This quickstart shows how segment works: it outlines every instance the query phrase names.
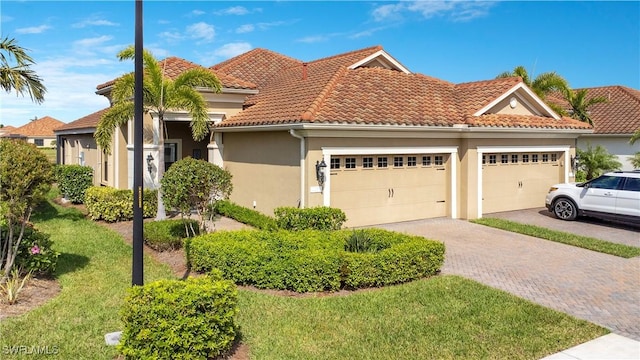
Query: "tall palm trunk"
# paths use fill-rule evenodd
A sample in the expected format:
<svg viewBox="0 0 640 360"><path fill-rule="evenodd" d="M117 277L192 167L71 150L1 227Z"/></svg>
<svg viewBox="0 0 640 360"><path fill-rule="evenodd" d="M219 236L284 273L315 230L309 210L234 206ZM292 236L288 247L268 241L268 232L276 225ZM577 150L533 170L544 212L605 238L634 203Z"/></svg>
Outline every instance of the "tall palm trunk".
<svg viewBox="0 0 640 360"><path fill-rule="evenodd" d="M164 129L164 122L161 114L159 117L159 125L158 144L159 148L158 161L157 177L158 181L157 209L156 220L162 220L166 218L166 213L164 205L162 198L160 182L163 176L165 167Z"/></svg>

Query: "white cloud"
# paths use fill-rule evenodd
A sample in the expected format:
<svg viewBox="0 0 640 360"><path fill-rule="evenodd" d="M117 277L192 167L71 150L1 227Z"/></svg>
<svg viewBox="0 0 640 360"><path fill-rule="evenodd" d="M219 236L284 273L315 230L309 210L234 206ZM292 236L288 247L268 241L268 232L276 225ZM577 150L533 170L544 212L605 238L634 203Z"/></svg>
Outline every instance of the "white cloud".
<svg viewBox="0 0 640 360"><path fill-rule="evenodd" d="M9 22L13 20L14 20L14 18L10 16L4 15L0 15L0 22Z"/></svg>
<svg viewBox="0 0 640 360"><path fill-rule="evenodd" d="M267 30L270 28L287 24L287 22L283 21L276 21L272 22L262 22L255 25L261 30ZM298 21L294 21L291 23L296 22Z"/></svg>
<svg viewBox="0 0 640 360"><path fill-rule="evenodd" d="M77 28L82 28L90 26L119 26L119 24L107 20L101 19L89 19L73 24L72 27Z"/></svg>
<svg viewBox="0 0 640 360"><path fill-rule="evenodd" d="M203 42L209 42L213 41L215 35L215 31L214 26L203 22L199 22L191 25L186 28L186 32L190 38L201 40Z"/></svg>
<svg viewBox="0 0 640 360"><path fill-rule="evenodd" d="M327 36L321 35L317 35L313 36L309 36L294 40L297 42L308 43L313 43L324 42L328 40L329 39Z"/></svg>
<svg viewBox="0 0 640 360"><path fill-rule="evenodd" d="M215 56L226 58L230 58L239 55L248 51L252 49L251 43L243 42L239 42L237 43L229 43L222 46L215 50L214 53Z"/></svg>
<svg viewBox="0 0 640 360"><path fill-rule="evenodd" d="M436 17L445 17L452 21L466 21L487 15L489 10L496 3L492 1L447 0L441 0L437 1L415 1L384 5L375 8L372 14L375 21L397 20L401 17L403 13L415 13L420 14L423 18L428 19Z"/></svg>
<svg viewBox="0 0 640 360"><path fill-rule="evenodd" d="M351 39L357 39L359 38L372 36L377 32L385 29L388 27L376 27L378 28L374 28L358 32L349 36L347 36Z"/></svg>
<svg viewBox="0 0 640 360"><path fill-rule="evenodd" d="M34 27L29 27L16 29L16 33L21 34L37 34L42 33L47 30L52 28L50 26L46 25L42 25Z"/></svg>
<svg viewBox="0 0 640 360"><path fill-rule="evenodd" d="M87 38L75 41L72 44L73 49L78 53L85 54L92 54L96 52L96 51L100 51L100 46L105 43L113 39L113 37L108 35L104 35L97 37L91 38Z"/></svg>
<svg viewBox="0 0 640 360"><path fill-rule="evenodd" d="M181 40L185 38L184 37L181 33L177 32L174 32L166 31L159 34L157 35L160 37L164 39L169 42L176 42Z"/></svg>
<svg viewBox="0 0 640 360"><path fill-rule="evenodd" d="M248 33L254 31L255 28L254 25L250 24L244 24L246 25L241 25L241 26L237 28L235 32L240 34L241 33Z"/></svg>
<svg viewBox="0 0 640 360"><path fill-rule="evenodd" d="M190 13L190 15L195 16L200 16L205 14L207 13L201 10L196 10L198 9L194 10Z"/></svg>
<svg viewBox="0 0 640 360"><path fill-rule="evenodd" d="M215 14L220 15L245 15L249 13L249 10L242 6L235 6L233 7L232 7L215 12Z"/></svg>

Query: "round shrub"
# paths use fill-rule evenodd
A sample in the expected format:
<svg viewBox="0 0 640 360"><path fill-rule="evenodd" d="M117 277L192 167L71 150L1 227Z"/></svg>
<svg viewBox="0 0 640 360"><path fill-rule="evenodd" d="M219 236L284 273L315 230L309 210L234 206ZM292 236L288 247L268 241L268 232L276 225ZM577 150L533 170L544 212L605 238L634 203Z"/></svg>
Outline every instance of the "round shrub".
<svg viewBox="0 0 640 360"><path fill-rule="evenodd" d="M237 328L234 319L238 311L237 302L237 289L231 281L221 280L220 275L199 277L185 280L162 280L130 288L121 312L121 316L124 326L119 348L122 354L131 359L212 359L230 350L236 340Z"/></svg>
<svg viewBox="0 0 640 360"><path fill-rule="evenodd" d="M253 285L260 288L283 289L305 292L381 286L405 282L436 274L444 262L444 247L442 243L415 236L377 229L367 229L356 232L344 230L330 232L314 230L296 231L222 231L190 239L187 254L192 270L202 272L219 269L225 277L239 284ZM349 242L355 237L368 241L367 251L351 253Z"/></svg>
<svg viewBox="0 0 640 360"><path fill-rule="evenodd" d="M24 230L24 234L19 246L15 262L16 267L24 272L30 272L35 275L41 275L48 276L53 274L56 268L58 259L60 253L52 249L52 242L48 234L38 231L30 225L27 225ZM7 235L8 231L7 226L0 226L0 232ZM19 229L15 229L14 234L16 237Z"/></svg>
<svg viewBox="0 0 640 360"><path fill-rule="evenodd" d="M170 219L168 220L164 220L148 222L144 222L144 242L153 249L157 251L175 250L182 248L183 239L187 238L192 232L199 233L199 225L197 221L192 219Z"/></svg>
<svg viewBox="0 0 640 360"><path fill-rule="evenodd" d="M58 165L55 167L56 181L58 182L58 186L63 196L68 200L75 204L83 203L86 191L93 183L93 170L91 166L71 165Z"/></svg>

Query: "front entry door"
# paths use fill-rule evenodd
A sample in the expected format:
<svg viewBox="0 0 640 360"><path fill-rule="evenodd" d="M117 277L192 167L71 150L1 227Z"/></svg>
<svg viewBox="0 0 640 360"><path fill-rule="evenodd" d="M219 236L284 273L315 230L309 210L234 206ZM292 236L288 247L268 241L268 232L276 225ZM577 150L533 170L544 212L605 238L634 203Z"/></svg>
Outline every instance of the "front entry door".
<svg viewBox="0 0 640 360"><path fill-rule="evenodd" d="M170 166L175 162L177 161L178 148L178 144L176 143L165 143L164 146L164 157L165 169L163 170L167 171Z"/></svg>

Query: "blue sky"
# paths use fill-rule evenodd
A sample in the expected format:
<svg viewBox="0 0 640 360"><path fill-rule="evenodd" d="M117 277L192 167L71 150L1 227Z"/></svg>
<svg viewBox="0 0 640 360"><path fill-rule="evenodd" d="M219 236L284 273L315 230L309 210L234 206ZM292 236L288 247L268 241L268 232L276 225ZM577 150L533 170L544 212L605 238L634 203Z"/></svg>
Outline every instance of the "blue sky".
<svg viewBox="0 0 640 360"><path fill-rule="evenodd" d="M300 60L308 61L379 44L409 70L456 83L490 79L521 64L533 75L553 70L565 77L573 88L619 85L640 89L640 2L459 1L249 1L146 1L144 5L144 44L157 57L175 56L209 66L254 48L266 48ZM133 62L118 62L116 53L134 42L135 1L22 1L0 0L1 36L15 38L21 46L27 48L37 64L33 67L42 78L48 90L44 104L36 105L12 93L0 92L0 124L22 126L35 117L51 116L64 122L70 122L108 106L106 98L95 94L95 87L133 69Z"/></svg>

